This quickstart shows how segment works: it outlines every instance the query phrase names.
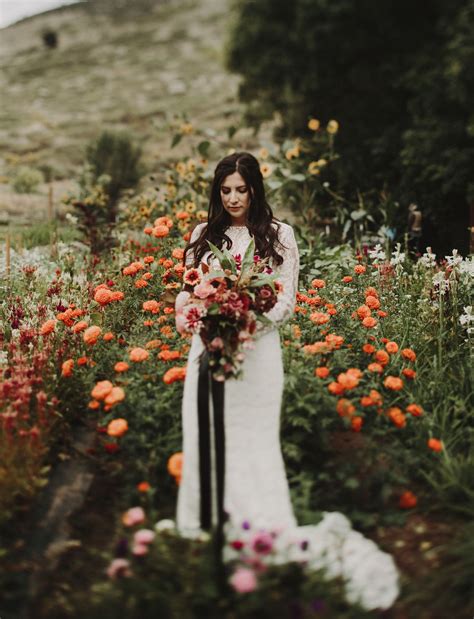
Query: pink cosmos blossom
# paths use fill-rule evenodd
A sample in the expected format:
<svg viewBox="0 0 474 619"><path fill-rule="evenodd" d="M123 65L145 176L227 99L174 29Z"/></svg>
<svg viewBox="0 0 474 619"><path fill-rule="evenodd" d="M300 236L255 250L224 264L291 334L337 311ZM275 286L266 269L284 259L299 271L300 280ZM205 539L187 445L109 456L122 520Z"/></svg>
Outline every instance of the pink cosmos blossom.
<svg viewBox="0 0 474 619"><path fill-rule="evenodd" d="M242 567L239 567L235 572L230 579L230 583L235 590L240 593L245 593L254 591L257 585L257 580L254 571L250 569Z"/></svg>
<svg viewBox="0 0 474 619"><path fill-rule="evenodd" d="M133 526L137 524L141 524L145 519L145 515L144 511L142 507L133 507L128 510L124 513L122 517L122 521L125 526Z"/></svg>
<svg viewBox="0 0 474 619"><path fill-rule="evenodd" d="M194 294L199 298L204 299L214 293L216 289L214 287L208 280L204 280L194 288Z"/></svg>
<svg viewBox="0 0 474 619"><path fill-rule="evenodd" d="M254 551L261 554L268 554L272 551L273 545L273 538L271 534L266 531L260 531L253 536L250 543L251 546Z"/></svg>
<svg viewBox="0 0 474 619"><path fill-rule="evenodd" d="M142 556L148 553L148 546L145 544L139 544L135 543L133 546L131 551L133 555L138 556Z"/></svg>
<svg viewBox="0 0 474 619"><path fill-rule="evenodd" d="M128 577L132 575L130 568L130 564L128 560L123 558L115 558L110 564L106 571L109 578L115 579L119 576L124 576Z"/></svg>
<svg viewBox="0 0 474 619"><path fill-rule="evenodd" d="M133 538L135 544L141 544L145 545L150 543L154 540L155 534L153 530L147 529L141 529L136 531Z"/></svg>

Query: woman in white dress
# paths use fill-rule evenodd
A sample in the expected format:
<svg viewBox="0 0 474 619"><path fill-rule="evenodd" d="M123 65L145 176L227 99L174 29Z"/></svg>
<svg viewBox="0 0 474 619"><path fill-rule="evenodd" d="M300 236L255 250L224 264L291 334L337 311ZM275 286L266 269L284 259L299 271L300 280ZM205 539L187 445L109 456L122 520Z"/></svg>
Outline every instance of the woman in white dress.
<svg viewBox="0 0 474 619"><path fill-rule="evenodd" d="M234 255L243 256L252 236L260 257L270 256L270 266L277 272L283 288L274 307L265 314L271 321L270 325L258 325L253 349L246 350L242 377L226 379L224 387L225 471L223 504L231 532L240 527L240 535L261 529L278 531L287 557L305 562L310 569L325 569L329 577L341 577L346 583L347 601L360 603L367 609L388 608L398 595L398 572L391 556L379 550L375 543L353 530L346 516L337 512L325 512L322 521L314 525L298 526L293 512L280 442L280 418L284 379L279 327L291 318L295 309L299 272L299 252L292 227L275 219L265 197L263 179L257 159L248 152L236 152L222 159L217 165L211 189L208 222L196 225L182 260L188 266L197 266L202 262L218 267L218 262L209 249L207 238L220 249L227 248ZM199 357L204 348L199 335L194 333L191 341L182 401L183 467L177 502L176 527L181 536L194 537L202 534L201 513L198 399ZM216 489L216 470L213 417L210 413L211 489ZM220 519L216 491L211 493L211 517L213 527ZM178 316L190 293L184 289L176 299L177 326L180 331ZM233 551L226 547L226 560L233 558Z"/></svg>
<svg viewBox="0 0 474 619"><path fill-rule="evenodd" d="M224 508L232 520L246 519L261 526L292 526L296 524L292 509L280 444L280 413L284 379L280 338L278 327L291 317L295 307L299 268L299 252L292 227L275 219L265 198L263 180L258 161L249 153L233 153L222 160L217 166L212 186L208 222L197 225L191 236L189 249L185 257L187 266L196 265L202 261L213 264L206 238L222 249L227 247L223 240L227 237L231 243L229 250L233 255L243 256L253 235L260 257L270 256L270 265L278 274L283 287L276 304L266 315L273 324L258 328L254 348L245 352L242 378L226 380L224 392L225 456L225 489ZM204 347L199 335L193 334L189 354L182 403L183 442L183 468L178 497L177 516L177 527L183 534L192 536L200 531L200 507L197 390L199 365L198 358ZM215 492L213 494L213 523L216 518ZM277 252L283 258L277 265Z"/></svg>

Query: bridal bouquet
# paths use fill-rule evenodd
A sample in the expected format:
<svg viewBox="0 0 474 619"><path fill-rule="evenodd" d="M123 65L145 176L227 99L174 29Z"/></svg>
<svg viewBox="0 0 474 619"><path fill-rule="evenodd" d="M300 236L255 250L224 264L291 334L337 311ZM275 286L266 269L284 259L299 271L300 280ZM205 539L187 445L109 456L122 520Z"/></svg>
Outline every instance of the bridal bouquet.
<svg viewBox="0 0 474 619"><path fill-rule="evenodd" d="M267 324L272 322L264 316L276 303L278 294L284 288L268 265L268 258L263 259L254 253L255 243L252 238L242 259L240 254L233 256L228 250L220 251L215 245L208 241L210 247L217 259L220 268L211 271L207 264L203 263L197 268L188 268L183 275L183 282L191 288L192 292L182 290L176 299L176 327L181 334L190 333L198 333L210 357L209 363L215 380L223 381L230 377L238 378L242 372L241 366L245 356L244 350L253 348L254 335L257 330L257 322Z"/></svg>

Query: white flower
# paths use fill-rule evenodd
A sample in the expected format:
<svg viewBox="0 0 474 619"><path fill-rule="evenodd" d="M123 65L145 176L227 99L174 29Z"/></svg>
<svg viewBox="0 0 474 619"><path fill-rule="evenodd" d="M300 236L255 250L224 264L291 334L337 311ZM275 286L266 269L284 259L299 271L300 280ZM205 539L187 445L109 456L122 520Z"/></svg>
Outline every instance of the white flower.
<svg viewBox="0 0 474 619"><path fill-rule="evenodd" d="M381 244L376 244L375 248L371 250L368 250L368 254L370 258L374 261L378 261L380 260L382 261L386 259L386 255L382 248Z"/></svg>
<svg viewBox="0 0 474 619"><path fill-rule="evenodd" d="M455 267L459 265L459 264L463 262L463 257L458 255L458 250L453 248L451 256L445 256L448 266Z"/></svg>
<svg viewBox="0 0 474 619"><path fill-rule="evenodd" d="M404 253L400 251L401 247L401 243L397 243L395 251L392 252L392 257L390 260L390 264L394 266L395 266L399 265L403 263L405 259L405 253Z"/></svg>
<svg viewBox="0 0 474 619"><path fill-rule="evenodd" d="M470 327L471 323L474 323L474 315L472 311L472 306L467 306L462 309L464 309L464 313L459 317L459 321L462 326L466 326L467 328L468 333L469 333L473 332L474 328Z"/></svg>
<svg viewBox="0 0 474 619"><path fill-rule="evenodd" d="M470 277L474 277L474 257L473 255L470 259L466 258L463 262L459 264L459 269L460 273L465 273L469 275Z"/></svg>
<svg viewBox="0 0 474 619"><path fill-rule="evenodd" d="M175 522L171 519L163 519L159 521L154 525L155 530L159 532L167 530L175 529Z"/></svg>
<svg viewBox="0 0 474 619"><path fill-rule="evenodd" d="M432 278L432 283L437 286L440 294L443 295L449 290L449 280L446 279L444 271L438 271Z"/></svg>
<svg viewBox="0 0 474 619"><path fill-rule="evenodd" d="M436 265L436 254L432 253L431 247L427 247L425 252L422 257L420 257L418 262L424 266L430 268L435 267Z"/></svg>

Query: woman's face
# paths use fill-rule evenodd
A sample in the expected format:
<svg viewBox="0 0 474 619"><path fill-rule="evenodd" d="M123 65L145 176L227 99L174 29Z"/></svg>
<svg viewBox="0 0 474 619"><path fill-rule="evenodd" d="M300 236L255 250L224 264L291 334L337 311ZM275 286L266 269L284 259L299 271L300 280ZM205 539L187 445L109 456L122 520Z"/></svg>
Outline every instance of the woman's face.
<svg viewBox="0 0 474 619"><path fill-rule="evenodd" d="M246 225L248 212L250 207L251 190L243 178L237 171L232 174L227 176L222 183L220 189L221 200L224 208L231 216L231 225Z"/></svg>

